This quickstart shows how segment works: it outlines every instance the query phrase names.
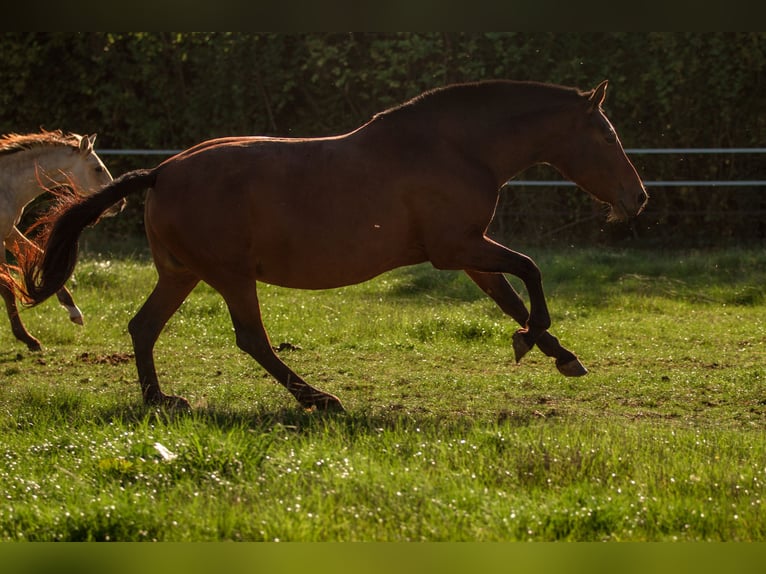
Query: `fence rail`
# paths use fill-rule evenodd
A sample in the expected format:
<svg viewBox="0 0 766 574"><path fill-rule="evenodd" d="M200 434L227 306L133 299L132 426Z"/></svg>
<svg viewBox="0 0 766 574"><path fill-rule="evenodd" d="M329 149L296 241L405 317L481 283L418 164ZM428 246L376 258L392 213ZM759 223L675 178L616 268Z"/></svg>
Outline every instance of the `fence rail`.
<svg viewBox="0 0 766 574"><path fill-rule="evenodd" d="M630 155L646 155L699 154L766 154L766 148L743 148L626 148L625 152ZM766 187L766 180L657 180L644 182L645 187ZM564 180L510 180L506 185L518 187L575 186L572 182Z"/></svg>
<svg viewBox="0 0 766 574"><path fill-rule="evenodd" d="M689 154L766 154L766 148L761 147L753 148L626 148L625 152L630 155ZM644 181L645 187L766 187L766 180L658 180L656 181ZM184 150L166 149L102 149L96 151L100 155L134 155L157 156L172 156ZM517 187L526 187L576 186L572 182L564 180L509 180L505 185Z"/></svg>
<svg viewBox="0 0 766 574"><path fill-rule="evenodd" d="M658 180L654 181L643 181L645 187L753 187L766 186L766 180ZM523 187L576 186L574 183L566 180L510 180L504 185Z"/></svg>

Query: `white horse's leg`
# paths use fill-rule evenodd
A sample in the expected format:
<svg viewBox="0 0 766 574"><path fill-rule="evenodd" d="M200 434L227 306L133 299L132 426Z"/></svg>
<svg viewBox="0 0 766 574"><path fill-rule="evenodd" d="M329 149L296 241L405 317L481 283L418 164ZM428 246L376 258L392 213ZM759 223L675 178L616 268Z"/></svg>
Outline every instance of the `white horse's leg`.
<svg viewBox="0 0 766 574"><path fill-rule="evenodd" d="M83 325L83 315L81 311L75 303L71 294L65 286L56 293L57 298L60 303L68 312L70 320L79 325ZM20 249L22 243L25 247L40 251L39 247L25 236L14 226L6 239L6 247L16 256Z"/></svg>
<svg viewBox="0 0 766 574"><path fill-rule="evenodd" d="M70 320L79 325L83 325L83 315L81 311L75 303L70 292L64 287L56 293L57 298L60 304L68 311Z"/></svg>
<svg viewBox="0 0 766 574"><path fill-rule="evenodd" d="M16 296L13 288L9 282L0 280L0 298L2 298L5 304L13 335L20 341L26 344L31 351L39 351L41 348L40 342L28 332L19 315L16 303ZM0 265L5 272L6 268L6 251L5 242L0 251Z"/></svg>

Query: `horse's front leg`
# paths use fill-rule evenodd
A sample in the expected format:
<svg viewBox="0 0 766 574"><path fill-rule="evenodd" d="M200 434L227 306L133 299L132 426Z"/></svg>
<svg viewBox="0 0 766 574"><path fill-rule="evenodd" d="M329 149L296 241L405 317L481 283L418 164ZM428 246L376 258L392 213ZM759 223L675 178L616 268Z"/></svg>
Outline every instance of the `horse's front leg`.
<svg viewBox="0 0 766 574"><path fill-rule="evenodd" d="M16 339L26 344L30 351L41 351L41 346L40 341L31 335L21 320L17 307L15 290L8 274L6 253L6 249L10 249L14 244L13 238L14 234L10 233L3 241L0 247L0 266L2 266L2 275L6 275L7 281L0 275L0 296L4 301L11 326L12 332Z"/></svg>
<svg viewBox="0 0 766 574"><path fill-rule="evenodd" d="M469 277L489 296L495 301L503 312L511 317L523 326L527 324L529 313L519 295L502 274L492 273L484 273L473 271L466 271ZM588 371L579 360L576 355L561 345L556 337L546 331L538 337L536 344L544 354L555 359L556 367L563 375L573 377L586 375Z"/></svg>
<svg viewBox="0 0 766 574"><path fill-rule="evenodd" d="M18 258L20 251L35 251L39 252L40 248L23 234L14 226L6 238L6 247ZM71 321L79 325L83 325L83 315L81 311L75 303L71 294L65 286L56 293L57 298L61 305L67 309Z"/></svg>
<svg viewBox="0 0 766 574"><path fill-rule="evenodd" d="M4 281L0 280L0 296L4 300L12 330L13 335L20 341L26 344L30 351L41 351L41 342L31 335L21 321L17 307L15 294L13 288L9 284ZM1 265L5 266L5 259L3 256Z"/></svg>
<svg viewBox="0 0 766 574"><path fill-rule="evenodd" d="M473 272L496 274L508 273L519 277L524 284L529 296L530 308L525 324L519 310L514 311L521 317L522 327L513 335L513 346L517 363L529 351L550 326L551 322L544 294L540 270L531 258L507 248L482 235L479 239L472 238L459 245L453 243L442 245L437 253L431 253L431 260L435 267L442 269L460 269Z"/></svg>

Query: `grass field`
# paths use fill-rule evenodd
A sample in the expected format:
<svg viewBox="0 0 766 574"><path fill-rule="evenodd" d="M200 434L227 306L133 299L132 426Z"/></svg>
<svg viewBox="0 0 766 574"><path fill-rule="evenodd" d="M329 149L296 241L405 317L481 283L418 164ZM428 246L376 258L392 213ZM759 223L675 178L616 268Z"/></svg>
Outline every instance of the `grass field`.
<svg viewBox="0 0 766 574"><path fill-rule="evenodd" d="M223 540L344 541L448 541L567 540L571 541L766 540L766 254L763 250L653 251L571 249L529 251L542 269L553 320L552 332L579 356L591 372L580 380L560 377L551 361L535 349L517 366L509 342L516 327L463 274L438 272L427 266L398 270L362 285L339 290L306 292L260 286L265 323L282 357L309 382L340 397L348 412L334 416L306 412L252 360L236 348L228 313L218 294L201 285L172 319L156 346L156 361L164 391L187 396L195 410L187 416L142 407L126 325L153 286L154 270L144 258L108 259L87 253L77 268L72 290L87 319L84 328L72 325L54 300L23 312L23 319L46 348L32 354L12 338L7 323L0 328L0 540L218 541Z"/></svg>

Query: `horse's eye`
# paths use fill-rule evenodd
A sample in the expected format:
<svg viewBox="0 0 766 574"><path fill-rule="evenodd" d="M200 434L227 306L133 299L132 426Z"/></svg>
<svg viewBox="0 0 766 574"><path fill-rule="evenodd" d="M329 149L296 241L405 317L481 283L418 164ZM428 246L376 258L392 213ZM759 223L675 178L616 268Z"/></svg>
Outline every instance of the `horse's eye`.
<svg viewBox="0 0 766 574"><path fill-rule="evenodd" d="M94 168L94 171L97 173L101 173L105 170L104 169L103 167L99 165Z"/></svg>

